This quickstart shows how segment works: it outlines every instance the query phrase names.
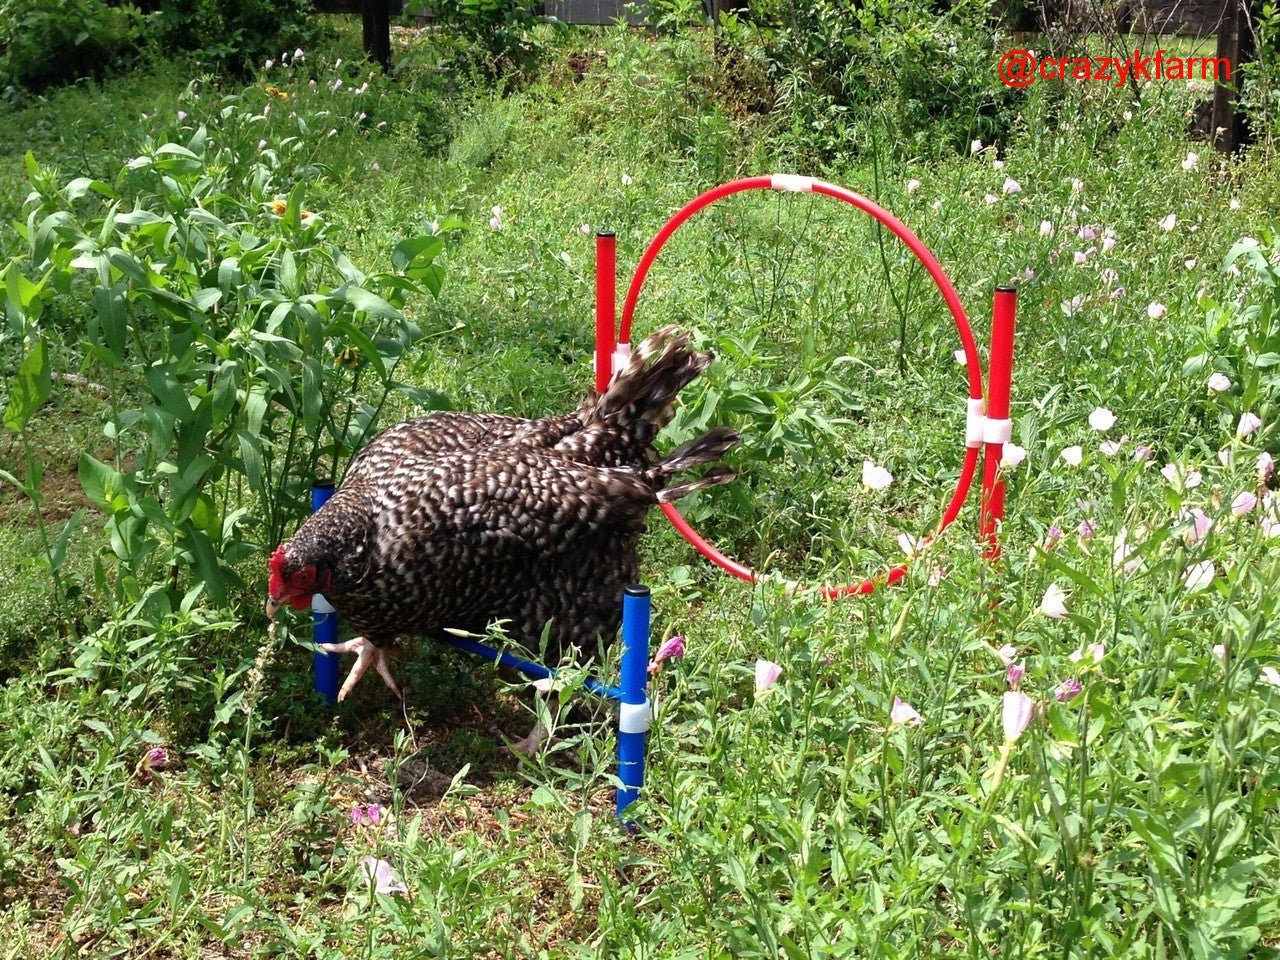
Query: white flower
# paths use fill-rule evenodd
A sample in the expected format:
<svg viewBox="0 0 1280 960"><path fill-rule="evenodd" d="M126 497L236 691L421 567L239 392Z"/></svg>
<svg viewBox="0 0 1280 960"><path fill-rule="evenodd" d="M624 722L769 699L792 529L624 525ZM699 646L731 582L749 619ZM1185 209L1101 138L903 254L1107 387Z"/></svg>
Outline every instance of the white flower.
<svg viewBox="0 0 1280 960"><path fill-rule="evenodd" d="M1217 644L1212 647L1213 656L1221 662L1225 662L1226 658L1226 649L1224 644Z"/></svg>
<svg viewBox="0 0 1280 960"><path fill-rule="evenodd" d="M1062 460L1071 466L1078 466L1082 462L1083 452L1081 446L1077 445L1073 445L1063 449L1060 455Z"/></svg>
<svg viewBox="0 0 1280 960"><path fill-rule="evenodd" d="M1219 372L1215 372L1208 378L1207 387L1210 392L1221 393L1230 390L1232 382L1227 376Z"/></svg>
<svg viewBox="0 0 1280 960"><path fill-rule="evenodd" d="M1213 561L1202 561L1188 567L1184 573L1183 577L1185 588L1189 591L1195 591L1209 586L1214 580L1216 573L1216 569Z"/></svg>
<svg viewBox="0 0 1280 960"><path fill-rule="evenodd" d="M1056 584L1051 584L1043 596L1039 609L1044 615L1054 619L1064 618L1067 614L1066 602L1067 594Z"/></svg>
<svg viewBox="0 0 1280 960"><path fill-rule="evenodd" d="M1076 251L1073 256L1073 262L1077 265L1082 265L1086 263L1088 258L1086 253L1081 251Z"/></svg>
<svg viewBox="0 0 1280 960"><path fill-rule="evenodd" d="M1263 681L1273 686L1280 687L1280 672L1273 666L1267 666L1262 669L1260 677Z"/></svg>
<svg viewBox="0 0 1280 960"><path fill-rule="evenodd" d="M963 367L967 367L968 360L966 351L962 348L959 348L954 351L953 355L956 363Z"/></svg>
<svg viewBox="0 0 1280 960"><path fill-rule="evenodd" d="M1084 186L1083 181L1078 178L1072 178L1071 185L1073 193L1078 193L1082 191Z"/></svg>
<svg viewBox="0 0 1280 960"><path fill-rule="evenodd" d="M1154 301L1147 306L1147 315L1150 320L1160 320L1167 312L1167 307L1162 303Z"/></svg>
<svg viewBox="0 0 1280 960"><path fill-rule="evenodd" d="M589 224L583 223L579 228L580 232L588 236L591 232L591 228Z"/></svg>
<svg viewBox="0 0 1280 960"><path fill-rule="evenodd" d="M1170 213L1159 221L1159 227L1166 232L1171 231L1176 227L1177 221L1177 217L1175 213Z"/></svg>
<svg viewBox="0 0 1280 960"><path fill-rule="evenodd" d="M1238 437L1243 438L1249 436L1262 426L1262 421L1257 415L1251 412L1245 412L1240 418L1237 427L1236 433Z"/></svg>
<svg viewBox="0 0 1280 960"><path fill-rule="evenodd" d="M1049 220L1043 220L1040 225L1039 230L1040 235L1046 237L1052 236L1054 232L1054 226Z"/></svg>
<svg viewBox="0 0 1280 960"><path fill-rule="evenodd" d="M997 203L999 199L996 195L988 193L984 198L984 202L989 205Z"/></svg>
<svg viewBox="0 0 1280 960"><path fill-rule="evenodd" d="M1104 237L1101 242L1101 249L1104 251L1110 251L1115 247L1116 241L1114 237Z"/></svg>
<svg viewBox="0 0 1280 960"><path fill-rule="evenodd" d="M901 533L896 539L897 543L907 557L915 557L925 545L924 539L913 536L907 533Z"/></svg>
<svg viewBox="0 0 1280 960"><path fill-rule="evenodd" d="M886 468L876 465L871 459L864 459L862 470L862 483L867 487L876 491L881 491L887 488L892 482L893 478L891 473Z"/></svg>
<svg viewBox="0 0 1280 960"><path fill-rule="evenodd" d="M1090 414L1088 421L1092 429L1099 432L1106 432L1116 423L1116 416L1108 409L1104 407L1097 407Z"/></svg>
<svg viewBox="0 0 1280 960"><path fill-rule="evenodd" d="M1025 459L1027 455L1027 449L1012 442L1007 442L1003 444L1000 466L1008 470L1012 470L1017 468Z"/></svg>
<svg viewBox="0 0 1280 960"><path fill-rule="evenodd" d="M1095 664L1101 662L1105 655L1105 645L1100 642L1096 642L1087 645L1087 647L1073 651L1068 658L1071 663L1080 663L1087 657Z"/></svg>
<svg viewBox="0 0 1280 960"><path fill-rule="evenodd" d="M1229 202L1229 208L1232 210L1238 210L1241 208L1241 204L1238 198L1231 198Z"/></svg>
<svg viewBox="0 0 1280 960"><path fill-rule="evenodd" d="M971 155L975 155L983 150L983 145L981 139L975 139L971 142L970 149Z"/></svg>
<svg viewBox="0 0 1280 960"><path fill-rule="evenodd" d="M1006 666L1016 661L1018 657L1018 652L1017 648L1010 644L1006 644L996 651L1002 662Z"/></svg>
<svg viewBox="0 0 1280 960"><path fill-rule="evenodd" d="M629 186L633 184L633 178L629 175L625 173L621 175L621 183L625 186Z"/></svg>
<svg viewBox="0 0 1280 960"><path fill-rule="evenodd" d="M913 179L908 182L906 187L908 194L914 194L921 188L922 184L918 179Z"/></svg>
<svg viewBox="0 0 1280 960"><path fill-rule="evenodd" d="M1006 178L1002 186L1002 193L1007 194L1016 194L1022 192L1022 187L1019 182L1012 178Z"/></svg>
<svg viewBox="0 0 1280 960"><path fill-rule="evenodd" d="M1197 264L1197 260L1193 258L1184 261L1184 265L1185 269L1190 270L1194 269Z"/></svg>
<svg viewBox="0 0 1280 960"><path fill-rule="evenodd" d="M1133 117L1133 114L1131 110L1125 110L1122 114L1123 119L1127 122L1132 121Z"/></svg>
<svg viewBox="0 0 1280 960"><path fill-rule="evenodd" d="M1196 153L1192 152L1188 152L1182 161L1181 164L1183 170L1189 172L1196 170L1198 167L1198 157Z"/></svg>
<svg viewBox="0 0 1280 960"><path fill-rule="evenodd" d="M1121 450L1121 442L1114 440L1102 441L1099 446L1100 452L1109 457L1115 456Z"/></svg>

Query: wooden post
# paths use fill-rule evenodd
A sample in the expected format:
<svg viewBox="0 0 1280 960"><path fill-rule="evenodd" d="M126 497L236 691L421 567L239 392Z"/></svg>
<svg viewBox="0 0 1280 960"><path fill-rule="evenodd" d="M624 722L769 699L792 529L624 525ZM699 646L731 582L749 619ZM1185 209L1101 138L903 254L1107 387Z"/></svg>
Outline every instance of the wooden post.
<svg viewBox="0 0 1280 960"><path fill-rule="evenodd" d="M366 54L379 63L385 71L390 68L390 0L362 0L361 8L363 27L363 43Z"/></svg>
<svg viewBox="0 0 1280 960"><path fill-rule="evenodd" d="M1252 140L1243 114L1237 110L1237 92L1244 63L1253 57L1255 49L1255 23L1251 0L1227 0L1217 36L1216 56L1219 64L1219 74L1216 79L1211 115L1211 136L1216 148L1223 153L1233 153ZM1230 64L1230 77L1225 76L1224 60Z"/></svg>

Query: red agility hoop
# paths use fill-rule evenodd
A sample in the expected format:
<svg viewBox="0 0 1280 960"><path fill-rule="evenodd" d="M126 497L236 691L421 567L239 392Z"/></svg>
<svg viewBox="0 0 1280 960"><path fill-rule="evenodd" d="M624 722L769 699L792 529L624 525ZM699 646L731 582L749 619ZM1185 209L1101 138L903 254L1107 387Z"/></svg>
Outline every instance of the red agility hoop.
<svg viewBox="0 0 1280 960"><path fill-rule="evenodd" d="M614 338L614 250L612 233L597 236L597 292L596 371L597 389L602 392L625 361L630 349L631 330L637 302L653 263L671 236L698 212L726 197L753 189L818 194L848 203L881 222L910 249L932 278L953 317L966 356L969 391L966 425L966 450L961 472L953 495L936 529L923 542L931 542L956 519L970 491L981 448L986 445L981 531L990 558L998 557L997 530L1003 507L1003 485L997 467L1009 434L1008 408L1012 363L1014 292L1004 288L997 291L993 325L992 376L1001 378L1002 387L992 382L993 421L984 407L982 372L975 337L955 289L931 252L905 224L878 204L850 190L814 178L781 174L745 178L710 189L686 204L670 218L644 252L627 291L618 336ZM676 529L708 560L735 576L752 583L761 579L754 570L730 558L701 536L670 503L661 508ZM878 585L895 583L906 574L910 563L899 563L879 577L847 585L817 587L823 597L834 598L871 593Z"/></svg>

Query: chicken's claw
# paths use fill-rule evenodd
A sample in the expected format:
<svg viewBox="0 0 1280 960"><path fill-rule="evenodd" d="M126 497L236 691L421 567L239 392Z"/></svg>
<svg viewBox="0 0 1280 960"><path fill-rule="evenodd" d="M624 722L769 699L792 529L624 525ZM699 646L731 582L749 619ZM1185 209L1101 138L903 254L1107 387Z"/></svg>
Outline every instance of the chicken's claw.
<svg viewBox="0 0 1280 960"><path fill-rule="evenodd" d="M386 651L363 637L358 637L339 643L322 643L315 645L322 651L332 654L355 653L357 658L338 694L338 701L342 702L372 665L388 687L397 697L402 697L388 667L386 660Z"/></svg>

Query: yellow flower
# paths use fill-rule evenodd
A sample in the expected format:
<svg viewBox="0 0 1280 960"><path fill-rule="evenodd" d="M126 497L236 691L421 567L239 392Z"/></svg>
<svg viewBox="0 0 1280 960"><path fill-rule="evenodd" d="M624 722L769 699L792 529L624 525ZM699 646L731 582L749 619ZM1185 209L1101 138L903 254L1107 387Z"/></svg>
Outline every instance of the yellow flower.
<svg viewBox="0 0 1280 960"><path fill-rule="evenodd" d="M354 368L358 366L360 361L360 355L358 350L353 347L347 346L336 352L335 357L335 361L340 365Z"/></svg>
<svg viewBox="0 0 1280 960"><path fill-rule="evenodd" d="M267 94L279 100L289 100L290 94L281 90L275 86L268 86L266 89Z"/></svg>
<svg viewBox="0 0 1280 960"><path fill-rule="evenodd" d="M271 204L271 209L272 213L278 216L283 216L287 211L287 201L280 199L274 199Z"/></svg>

